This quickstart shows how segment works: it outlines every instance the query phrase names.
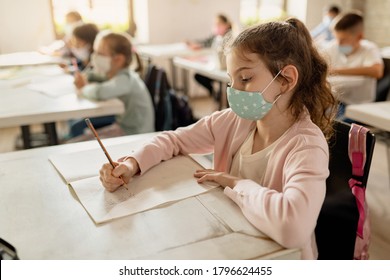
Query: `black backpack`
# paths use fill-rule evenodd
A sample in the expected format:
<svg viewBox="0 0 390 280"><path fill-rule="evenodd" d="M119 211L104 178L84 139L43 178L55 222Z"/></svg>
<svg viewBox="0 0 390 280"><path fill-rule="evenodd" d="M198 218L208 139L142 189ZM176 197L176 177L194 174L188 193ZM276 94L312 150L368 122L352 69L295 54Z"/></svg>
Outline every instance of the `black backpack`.
<svg viewBox="0 0 390 280"><path fill-rule="evenodd" d="M150 93L153 101L155 112L155 127L156 131L173 130L179 127L190 125L195 122L191 108L189 105L187 96L178 95L170 85L167 78L167 75L164 69L160 69L153 65L149 65L145 80L145 82Z"/></svg>

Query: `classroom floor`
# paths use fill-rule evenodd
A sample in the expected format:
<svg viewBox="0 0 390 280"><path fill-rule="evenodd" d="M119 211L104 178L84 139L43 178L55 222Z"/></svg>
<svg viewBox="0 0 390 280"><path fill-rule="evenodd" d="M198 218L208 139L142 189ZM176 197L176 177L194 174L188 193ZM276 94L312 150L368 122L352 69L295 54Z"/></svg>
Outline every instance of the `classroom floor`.
<svg viewBox="0 0 390 280"><path fill-rule="evenodd" d="M390 260L390 185L389 170L385 143L381 139L377 139L370 172L367 189L367 199L370 209L372 235L370 249L370 259L382 259ZM20 129L17 127L15 128L8 128L0 129L0 153L9 152L16 150L15 144L20 133ZM217 104L207 97L202 97L189 100L193 108L195 117L199 118L210 113L216 109ZM66 133L66 123L58 123L58 131L59 135ZM33 126L32 131L38 131L42 128L39 126Z"/></svg>

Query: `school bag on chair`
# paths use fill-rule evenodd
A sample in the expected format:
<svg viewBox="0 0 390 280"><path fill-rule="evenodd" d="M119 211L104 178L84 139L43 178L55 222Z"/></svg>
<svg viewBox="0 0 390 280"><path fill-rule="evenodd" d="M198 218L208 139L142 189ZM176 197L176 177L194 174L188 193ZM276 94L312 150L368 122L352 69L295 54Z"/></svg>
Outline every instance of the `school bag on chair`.
<svg viewBox="0 0 390 280"><path fill-rule="evenodd" d="M349 148L348 152L352 165L352 177L349 181L349 186L356 199L356 203L358 208L359 214L358 226L357 227L354 254L354 259L367 260L369 256L368 252L371 233L369 214L369 210L366 202L365 195L366 187L362 179L364 176L364 169L366 162L367 153L366 152L366 142L368 129L360 125L352 124L349 136Z"/></svg>
<svg viewBox="0 0 390 280"><path fill-rule="evenodd" d="M370 234L368 211L367 204L365 198L365 191L375 143L375 136L369 132L367 128L354 124L351 125L343 122L335 122L335 132L329 144L330 148L330 160L329 165L330 175L327 180L326 184L327 188L325 200L320 212L315 230L316 240L319 255L317 259L336 260L367 259Z"/></svg>
<svg viewBox="0 0 390 280"><path fill-rule="evenodd" d="M156 82L154 97L154 100L156 112L156 131L167 130L173 130L179 127L186 126L191 124L195 122L192 112L192 110L188 103L188 99L186 96L178 95L175 91L170 85L168 81L167 75L164 69L157 69Z"/></svg>

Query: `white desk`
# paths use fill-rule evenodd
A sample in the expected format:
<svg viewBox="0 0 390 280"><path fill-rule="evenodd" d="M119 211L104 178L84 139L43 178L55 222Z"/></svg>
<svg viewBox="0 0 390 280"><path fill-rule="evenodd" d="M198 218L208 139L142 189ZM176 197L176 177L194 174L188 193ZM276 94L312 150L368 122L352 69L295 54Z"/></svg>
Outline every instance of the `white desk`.
<svg viewBox="0 0 390 280"><path fill-rule="evenodd" d="M384 131L385 133L383 140L384 140L387 146L388 167L390 175L390 101L386 101L384 102L378 102L363 104L351 105L347 105L345 115L347 117L362 123L366 124Z"/></svg>
<svg viewBox="0 0 390 280"><path fill-rule="evenodd" d="M338 75L334 76L330 76L329 81L335 91L336 97L342 102L346 102L345 99L349 100L353 96L359 96L363 91L367 89L366 84L374 82L370 78L362 76ZM371 100L375 99L374 92Z"/></svg>
<svg viewBox="0 0 390 280"><path fill-rule="evenodd" d="M219 82L219 91L217 96L219 103L219 109L223 109L227 106L225 89L223 88L230 80L227 74L226 70L221 70L218 58L216 54L209 53L207 54L200 54L193 56L184 56L182 57L178 56L173 59L173 62L176 67L183 69L183 78L184 92L188 95L188 71L191 70L202 75Z"/></svg>
<svg viewBox="0 0 390 280"><path fill-rule="evenodd" d="M218 189L214 191L144 212L112 221L108 223L96 226L52 165L48 160L50 154L74 152L90 148L91 142L74 143L9 153L0 154L0 201L1 237L15 246L21 259L258 259L299 258L299 250L287 250L265 236L251 225L242 214L239 208ZM145 134L108 139L104 140L107 147L113 144L117 144L139 139L148 139L152 134Z"/></svg>
<svg viewBox="0 0 390 280"><path fill-rule="evenodd" d="M145 57L149 64L155 59L161 58L164 59L168 59L170 65L172 76L172 85L174 89L178 89L176 81L176 71L175 66L172 59L176 56L182 56L197 55L211 52L210 49L193 50L188 47L186 43L182 42L178 43L162 44L136 45L136 48L138 53L143 57Z"/></svg>
<svg viewBox="0 0 390 280"><path fill-rule="evenodd" d="M29 135L28 126L34 124L44 124L51 139L51 144L57 144L57 136L55 128L55 122L79 118L103 116L107 115L120 114L124 112L124 105L120 100L114 99L98 102L91 101L86 99L77 97L75 92L55 97L46 95L40 92L32 90L27 87L31 81L38 78L32 75L22 86L5 87L1 89L0 94L1 103L0 104L0 128L7 127L21 126L24 139L24 144L25 148L29 148ZM52 76L49 75L45 77L40 75L40 80L44 79L48 80L58 75Z"/></svg>
<svg viewBox="0 0 390 280"><path fill-rule="evenodd" d="M381 49L381 54L383 58L390 59L390 47L385 47Z"/></svg>
<svg viewBox="0 0 390 280"><path fill-rule="evenodd" d="M385 102L378 102L362 104L350 105L346 106L346 116L359 122L381 129L385 131L390 132L390 100Z"/></svg>
<svg viewBox="0 0 390 280"><path fill-rule="evenodd" d="M0 68L20 66L42 65L51 64L58 64L63 62L63 58L51 56L39 53L40 52L16 52L14 53L4 54L0 55Z"/></svg>

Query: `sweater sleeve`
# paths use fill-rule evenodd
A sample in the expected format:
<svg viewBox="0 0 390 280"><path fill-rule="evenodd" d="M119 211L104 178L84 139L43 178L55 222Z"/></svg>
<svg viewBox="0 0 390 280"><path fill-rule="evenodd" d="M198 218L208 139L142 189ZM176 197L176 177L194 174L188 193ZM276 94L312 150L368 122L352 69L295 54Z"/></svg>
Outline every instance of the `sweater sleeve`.
<svg viewBox="0 0 390 280"><path fill-rule="evenodd" d="M136 159L140 167L141 173L145 172L152 167L162 161L167 160L179 154L200 153L209 153L213 151L215 142L215 138L213 130L214 125L223 114L222 112L217 112L209 116L203 118L194 124L186 127L179 128L174 131L169 131L163 132L156 136L147 144L130 156Z"/></svg>
<svg viewBox="0 0 390 280"><path fill-rule="evenodd" d="M92 83L87 85L82 88L82 95L88 99L99 100L105 100L118 97L126 94L129 90L128 85L129 87L129 78L132 78L126 75L122 74L101 83Z"/></svg>
<svg viewBox="0 0 390 280"><path fill-rule="evenodd" d="M283 246L289 248L296 248L301 247L307 242L314 231L319 213L325 196L326 186L326 179L329 173L328 168L328 151L317 145L306 145L290 154L284 163L275 163L282 165L283 171L283 183L282 192L258 184L251 180L240 180L234 189L225 188L224 192L229 197L241 208L243 213L252 224Z"/></svg>

